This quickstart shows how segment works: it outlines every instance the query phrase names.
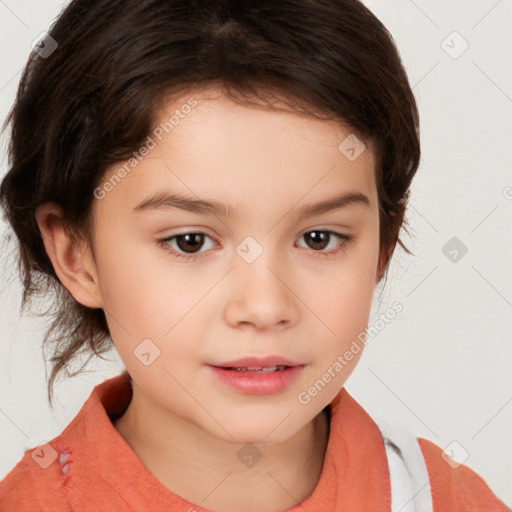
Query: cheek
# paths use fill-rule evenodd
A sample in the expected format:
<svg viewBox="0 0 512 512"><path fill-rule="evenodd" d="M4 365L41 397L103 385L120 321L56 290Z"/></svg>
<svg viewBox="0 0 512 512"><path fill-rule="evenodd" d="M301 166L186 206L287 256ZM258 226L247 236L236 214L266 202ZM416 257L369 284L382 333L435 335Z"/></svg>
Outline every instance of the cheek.
<svg viewBox="0 0 512 512"><path fill-rule="evenodd" d="M121 359L134 378L144 380L148 370L144 363L149 363L150 374L161 372L165 368L174 375L181 375L185 367L196 364L201 348L201 340L205 337L203 332L210 323L208 308L214 307L208 301L207 293L218 278L212 275L213 269L205 274L192 271L185 265L170 264L164 249L124 248L123 257L115 247L104 246L104 254L109 254L98 267L108 324L115 347Z"/></svg>
<svg viewBox="0 0 512 512"><path fill-rule="evenodd" d="M367 327L371 308L373 293L372 279L366 278L364 274L338 272L326 286L325 293L309 297L316 302L316 307L311 309L322 319L323 323L319 321L315 346L316 358L310 374L303 384L301 391L297 398L300 404L311 403L313 407L320 408L328 404L345 384L356 367L364 350L365 331Z"/></svg>
<svg viewBox="0 0 512 512"><path fill-rule="evenodd" d="M151 243L143 244L139 242L131 244L126 243L122 248L118 243L109 242L106 236L98 262L98 274L104 306L113 336L115 331L120 336L129 336L133 339L146 338L165 339L164 335L180 323L180 319L186 318L187 313L205 292L200 285L192 285L191 279L196 282L190 272L185 270L185 266L172 265L168 260L164 249L153 247Z"/></svg>
<svg viewBox="0 0 512 512"><path fill-rule="evenodd" d="M311 285L304 290L309 294L311 307L315 313L325 320L326 324L339 335L343 333L351 332L356 328L365 327L369 317L375 286L378 253L371 246L365 250L361 246L360 250L349 253L336 264L331 264L320 273L315 273L316 278L308 280L310 284L316 282L316 285Z"/></svg>
<svg viewBox="0 0 512 512"><path fill-rule="evenodd" d="M367 327L372 303L372 297L371 288L353 285L349 283L341 284L337 287L332 284L332 290L323 299L323 303L316 308L317 313L324 323L319 323L319 331L324 333L317 337L323 348L318 347L318 352L323 366L329 367L339 355L343 355L347 350L351 350L350 361L345 363L348 369L356 365L364 347L364 332ZM343 371L345 378L347 372Z"/></svg>
<svg viewBox="0 0 512 512"><path fill-rule="evenodd" d="M368 326L375 286L375 280L378 256L378 237L369 237L364 243L360 241L357 250L347 251L346 256L340 259L339 265L331 265L328 273L317 280L318 286L309 287L309 303L312 310L323 322L318 322L319 339L323 344L323 349L319 351L324 365L330 366L336 359L338 355L342 355L348 350L352 351L349 355L350 360L343 363L346 367L343 373L343 378L347 378L347 371L353 369L361 356L364 346L364 333Z"/></svg>

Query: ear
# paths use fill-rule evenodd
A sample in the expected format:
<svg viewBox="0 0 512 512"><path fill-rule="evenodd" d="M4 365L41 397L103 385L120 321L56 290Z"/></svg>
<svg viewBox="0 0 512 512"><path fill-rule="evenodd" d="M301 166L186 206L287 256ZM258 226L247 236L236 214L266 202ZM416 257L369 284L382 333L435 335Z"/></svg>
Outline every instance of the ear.
<svg viewBox="0 0 512 512"><path fill-rule="evenodd" d="M37 208L35 216L42 236L46 252L51 261L59 280L79 303L90 308L101 308L103 305L96 268L90 248L85 241L73 241L68 234L63 224L63 212L61 206L52 202L47 202Z"/></svg>

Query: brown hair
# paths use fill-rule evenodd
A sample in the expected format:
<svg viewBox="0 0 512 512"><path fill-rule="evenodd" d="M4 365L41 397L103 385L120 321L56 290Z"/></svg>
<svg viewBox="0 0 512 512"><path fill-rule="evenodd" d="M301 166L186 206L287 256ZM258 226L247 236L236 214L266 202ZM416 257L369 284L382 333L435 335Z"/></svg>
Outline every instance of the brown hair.
<svg viewBox="0 0 512 512"><path fill-rule="evenodd" d="M0 202L19 241L18 269L23 283L22 309L33 296L54 293L52 307L43 314L54 316L43 342L53 347L51 375L48 384L48 397L51 405L54 380L76 355L89 352L89 359L111 349L112 343L103 309L91 309L77 302L60 282L47 255L35 217L36 207L51 200L62 206L67 230L72 238L92 242L91 209L95 190L110 165L130 157L141 145L151 131L159 109L171 95L218 84L226 95L243 104L270 105L276 97L297 111L317 118L337 120L348 126L366 144L371 144L376 158L376 180L379 199L381 278L386 272L397 242L410 254L398 235L405 222L404 216L411 183L420 161L419 122L416 103L392 36L382 24L359 0L73 0L62 12L48 33L59 45L49 56L33 50L24 69L14 104L3 128L10 124L9 169L0 186Z"/></svg>

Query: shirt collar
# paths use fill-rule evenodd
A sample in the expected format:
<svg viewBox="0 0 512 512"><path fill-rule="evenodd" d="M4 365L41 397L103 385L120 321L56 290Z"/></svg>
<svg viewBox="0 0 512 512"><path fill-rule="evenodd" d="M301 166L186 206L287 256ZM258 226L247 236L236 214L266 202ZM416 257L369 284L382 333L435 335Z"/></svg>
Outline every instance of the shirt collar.
<svg viewBox="0 0 512 512"><path fill-rule="evenodd" d="M111 378L96 386L78 414L57 439L60 450L65 449L72 454L68 471L70 500L78 511L85 499L91 501L103 511L115 510L115 507L131 507L135 510L143 506L148 510L180 509L185 510L193 506L198 512L210 512L178 496L162 484L143 464L121 435L116 430L112 422L123 414L131 401L132 391L129 376L126 371L121 375ZM321 476L311 495L295 507L289 508L288 512L303 512L307 510L334 510L342 512L352 512L356 510L371 510L377 512L389 512L391 508L390 481L383 439L377 426L363 408L342 388L329 405L331 418L329 440Z"/></svg>

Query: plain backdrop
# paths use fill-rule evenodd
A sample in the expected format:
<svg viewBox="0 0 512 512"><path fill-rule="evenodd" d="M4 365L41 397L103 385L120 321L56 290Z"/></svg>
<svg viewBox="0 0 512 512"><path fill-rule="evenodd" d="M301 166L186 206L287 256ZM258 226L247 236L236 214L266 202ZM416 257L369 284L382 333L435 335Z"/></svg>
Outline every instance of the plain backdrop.
<svg viewBox="0 0 512 512"><path fill-rule="evenodd" d="M376 325L376 320L398 300L404 308L369 341L362 359L345 387L376 421L393 421L444 448L451 446L452 454L465 460L506 504L512 506L512 151L512 2L508 0L402 0L386 1L368 0L364 3L382 20L396 41L420 108L422 161L414 182L408 215L412 236L401 236L414 255L410 257L397 248L386 283L377 289L369 325ZM1 247L0 316L0 479L7 475L27 449L53 439L72 420L96 384L119 373L123 367L115 351L108 362L98 361L89 365L87 373L56 385L56 409L50 412L47 404L45 365L42 358L41 343L46 324L40 319L20 315L21 289L10 254L13 246ZM2 123L11 105L32 41L47 30L65 2L54 0L0 0L0 116ZM7 171L6 136L1 145L1 175ZM8 228L2 221L0 235Z"/></svg>

